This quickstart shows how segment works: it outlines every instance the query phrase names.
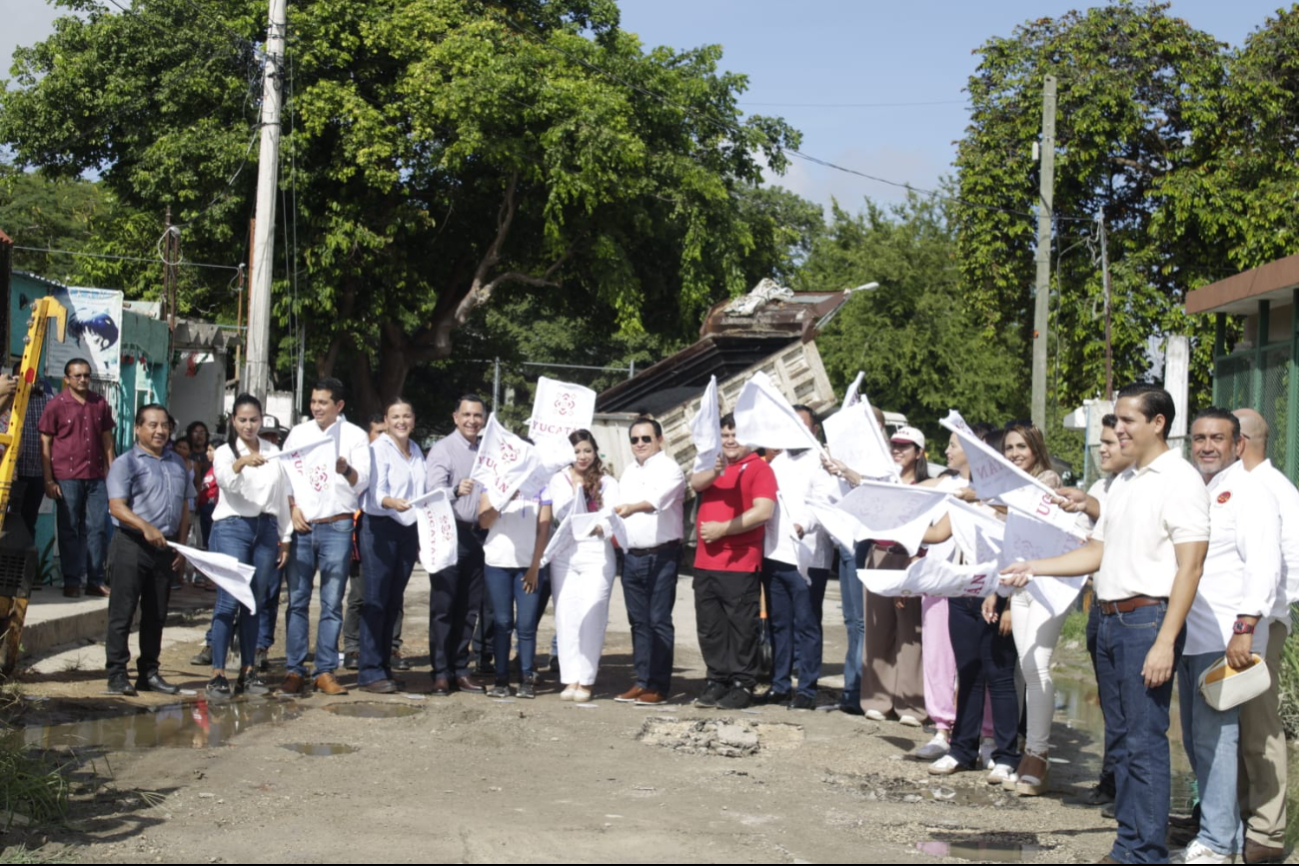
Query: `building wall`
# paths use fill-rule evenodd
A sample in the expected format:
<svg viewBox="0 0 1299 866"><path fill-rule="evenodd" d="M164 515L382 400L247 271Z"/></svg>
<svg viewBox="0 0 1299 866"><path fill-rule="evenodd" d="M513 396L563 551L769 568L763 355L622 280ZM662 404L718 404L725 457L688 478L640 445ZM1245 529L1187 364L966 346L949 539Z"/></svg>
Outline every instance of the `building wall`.
<svg viewBox="0 0 1299 866"><path fill-rule="evenodd" d="M1214 404L1226 408L1250 407L1262 414L1270 426L1269 455L1274 465L1294 481L1299 481L1299 337L1292 314L1294 304L1268 310L1266 332L1271 339L1261 345L1257 339L1264 317L1261 312L1247 317L1244 341L1230 355L1219 352L1214 365Z"/></svg>

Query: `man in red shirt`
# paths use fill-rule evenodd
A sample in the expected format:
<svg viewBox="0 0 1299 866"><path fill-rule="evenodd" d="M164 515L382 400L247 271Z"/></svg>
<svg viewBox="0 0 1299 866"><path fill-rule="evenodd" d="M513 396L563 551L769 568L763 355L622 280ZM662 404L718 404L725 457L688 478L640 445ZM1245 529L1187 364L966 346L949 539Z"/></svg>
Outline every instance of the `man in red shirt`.
<svg viewBox="0 0 1299 866"><path fill-rule="evenodd" d="M76 598L81 595L83 579L87 595L106 597L109 591L104 584L104 571L108 506L105 479L114 457L114 422L111 409L103 398L90 390L92 368L87 360L75 358L65 364L64 389L47 404L38 424L45 492L55 503L61 564L64 577L64 596Z"/></svg>
<svg viewBox="0 0 1299 866"><path fill-rule="evenodd" d="M760 653L760 575L764 546L765 526L775 510L777 483L770 466L736 439L734 415L728 414L721 419L722 453L714 469L692 474L691 487L700 495L694 586L698 639L707 669L708 684L694 705L707 708L742 709L751 704Z"/></svg>

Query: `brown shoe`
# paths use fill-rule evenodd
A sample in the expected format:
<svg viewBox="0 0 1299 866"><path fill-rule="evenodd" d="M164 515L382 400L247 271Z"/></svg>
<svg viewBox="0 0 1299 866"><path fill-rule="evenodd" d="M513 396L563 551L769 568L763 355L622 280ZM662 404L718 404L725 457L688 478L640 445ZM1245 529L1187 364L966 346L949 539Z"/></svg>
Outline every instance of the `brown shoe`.
<svg viewBox="0 0 1299 866"><path fill-rule="evenodd" d="M344 695L348 693L346 689L339 683L332 672L326 672L317 676L313 681L315 690L330 696Z"/></svg>
<svg viewBox="0 0 1299 866"><path fill-rule="evenodd" d="M1247 864L1257 864L1280 863L1284 862L1285 856L1285 847L1274 847L1259 843L1247 837L1245 841L1243 856L1243 862Z"/></svg>
<svg viewBox="0 0 1299 866"><path fill-rule="evenodd" d="M397 683L391 679L383 679L359 687L362 691L379 694L393 694L400 690Z"/></svg>
<svg viewBox="0 0 1299 866"><path fill-rule="evenodd" d="M645 690L638 697L634 703L638 706L656 706L666 703L666 697L657 691Z"/></svg>
<svg viewBox="0 0 1299 866"><path fill-rule="evenodd" d="M445 677L438 677L434 679L430 694L440 697L449 696L451 693L450 681Z"/></svg>
<svg viewBox="0 0 1299 866"><path fill-rule="evenodd" d="M63 596L69 598L79 598L82 594L82 589L78 586L65 586L63 589Z"/></svg>
<svg viewBox="0 0 1299 866"><path fill-rule="evenodd" d="M301 674L293 673L289 673L285 678L279 689L280 693L287 694L297 695L301 693L305 684L305 679Z"/></svg>
<svg viewBox="0 0 1299 866"><path fill-rule="evenodd" d="M85 595L91 597L107 598L110 594L108 588L104 586L88 586L85 591Z"/></svg>
<svg viewBox="0 0 1299 866"><path fill-rule="evenodd" d="M487 690L482 686L475 682L472 678L466 676L464 677L458 677L455 681L456 690L463 692L477 694L483 694Z"/></svg>
<svg viewBox="0 0 1299 866"><path fill-rule="evenodd" d="M638 701L636 700L646 693L645 689L637 685L633 687L624 693L614 698L616 702L632 703Z"/></svg>

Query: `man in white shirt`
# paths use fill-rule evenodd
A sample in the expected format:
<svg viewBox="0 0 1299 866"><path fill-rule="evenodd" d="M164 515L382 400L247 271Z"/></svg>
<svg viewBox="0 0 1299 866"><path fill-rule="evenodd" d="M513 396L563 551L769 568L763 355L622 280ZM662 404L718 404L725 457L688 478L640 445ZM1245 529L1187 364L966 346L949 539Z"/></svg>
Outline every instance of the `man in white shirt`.
<svg viewBox="0 0 1299 866"><path fill-rule="evenodd" d="M311 392L310 407L312 418L292 428L282 450L289 453L329 437L335 441L306 452L300 460L285 460L285 468L292 486L291 513L294 530L288 566L289 602L286 618L286 676L280 691L291 695L301 691L306 682L309 645L309 611L316 569L321 573L320 606L313 675L315 689L328 695L347 694L334 675L339 663L339 640L342 621L342 603L352 552L352 532L360 495L368 488L370 470L369 440L365 431L343 418L344 386L337 378L327 377L318 381ZM332 458L332 466L320 464L320 451Z"/></svg>
<svg viewBox="0 0 1299 866"><path fill-rule="evenodd" d="M643 416L632 423L629 433L632 450L636 460L625 469L619 482L620 500L615 512L624 520L629 543L624 559L621 578L632 636L635 684L614 700L652 706L663 703L670 694L675 635L673 619L682 542L685 477L679 465L662 450L663 438L660 422Z"/></svg>
<svg viewBox="0 0 1299 866"><path fill-rule="evenodd" d="M1003 583L1024 587L1033 574L1076 576L1093 574L1102 614L1097 643L1098 687L1115 763L1117 838L1105 863L1166 863L1168 856L1166 840L1172 776L1168 743L1173 674L1184 645L1186 617L1195 599L1209 542L1209 499L1201 475L1166 444L1176 410L1171 394L1159 387L1142 383L1124 387L1116 404L1116 433L1123 454L1133 457L1133 465L1116 481L1090 543L1064 556L1012 564L1003 571Z"/></svg>
<svg viewBox="0 0 1299 866"><path fill-rule="evenodd" d="M1228 863L1244 848L1237 789L1237 769L1239 749L1239 706L1220 711L1209 705L1197 688L1201 676L1226 655L1227 662L1237 670L1251 666L1253 651L1265 652L1266 631L1255 629L1271 612L1280 574L1279 518L1275 499L1237 459L1242 443L1239 420L1225 409L1211 408L1199 412L1191 427L1192 455L1209 492L1211 533L1204 571L1187 622L1186 644L1177 671L1184 746L1198 783L1201 815L1197 836L1175 861L1189 863Z"/></svg>
<svg viewBox="0 0 1299 866"><path fill-rule="evenodd" d="M1279 712L1279 689L1273 688L1240 707L1241 764L1238 791L1245 834L1244 863L1282 862L1285 857L1287 769L1287 746ZM1267 459L1269 428L1262 416L1252 409L1239 409L1234 413L1239 420L1244 445L1240 463L1276 498L1280 522L1281 573L1271 614L1266 621L1267 639L1266 660L1273 683L1279 682L1282 649L1291 629L1290 605L1299 600L1299 489Z"/></svg>

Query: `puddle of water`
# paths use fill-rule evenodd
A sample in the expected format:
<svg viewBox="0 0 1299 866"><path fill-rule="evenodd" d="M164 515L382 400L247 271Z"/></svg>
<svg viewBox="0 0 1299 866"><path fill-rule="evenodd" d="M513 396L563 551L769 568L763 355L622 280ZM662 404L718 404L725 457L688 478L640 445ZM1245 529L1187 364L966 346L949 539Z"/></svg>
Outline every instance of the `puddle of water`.
<svg viewBox="0 0 1299 866"><path fill-rule="evenodd" d="M1039 844L1017 844L1010 842L971 838L966 840L954 840L950 841L932 840L917 843L917 849L920 853L935 857L950 857L973 861L1005 862L1029 859L1040 853L1043 849Z"/></svg>
<svg viewBox="0 0 1299 866"><path fill-rule="evenodd" d="M116 750L163 747L200 749L228 745L233 736L255 725L282 723L298 717L302 711L293 703L239 701L219 704L200 701L170 704L126 715L56 725L28 727L21 732L23 745L36 748L87 748L98 747Z"/></svg>
<svg viewBox="0 0 1299 866"><path fill-rule="evenodd" d="M281 745L282 748L304 755L312 757L332 756L350 754L359 751L359 747L338 743L293 743Z"/></svg>
<svg viewBox="0 0 1299 866"><path fill-rule="evenodd" d="M420 714L425 711L423 707L394 703L368 702L345 704L331 704L321 708L326 712L337 716L372 719L402 718Z"/></svg>

